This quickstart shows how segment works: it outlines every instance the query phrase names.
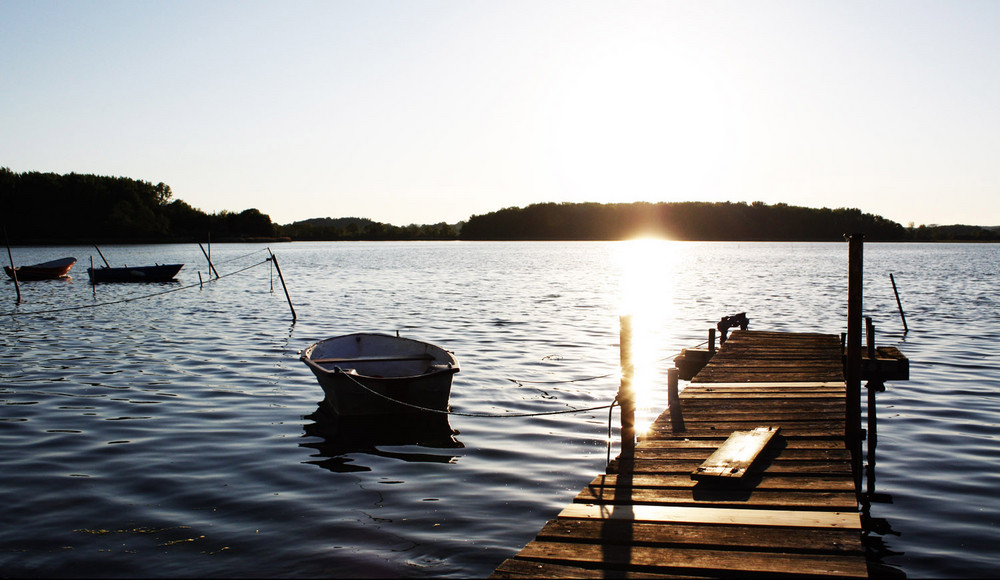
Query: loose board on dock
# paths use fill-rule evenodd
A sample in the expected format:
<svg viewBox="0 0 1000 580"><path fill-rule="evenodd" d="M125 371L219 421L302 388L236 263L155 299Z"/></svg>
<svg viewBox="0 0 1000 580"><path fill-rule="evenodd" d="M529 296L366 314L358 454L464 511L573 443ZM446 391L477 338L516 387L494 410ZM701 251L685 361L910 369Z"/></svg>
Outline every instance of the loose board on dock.
<svg viewBox="0 0 1000 580"><path fill-rule="evenodd" d="M704 481L732 479L740 479L748 473L752 465L779 431L780 427L765 427L744 431L734 431L721 446L712 453L692 474L693 479Z"/></svg>

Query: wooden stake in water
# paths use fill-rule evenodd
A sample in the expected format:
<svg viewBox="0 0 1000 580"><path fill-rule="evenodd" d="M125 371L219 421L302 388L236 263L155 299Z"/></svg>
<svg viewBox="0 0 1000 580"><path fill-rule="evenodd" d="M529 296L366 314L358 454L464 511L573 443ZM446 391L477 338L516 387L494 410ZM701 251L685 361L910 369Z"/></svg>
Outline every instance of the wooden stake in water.
<svg viewBox="0 0 1000 580"><path fill-rule="evenodd" d="M293 306L284 280L276 256L267 248L270 255L270 259L274 265L275 269L277 272L282 285L291 311L293 323L298 319Z"/></svg>
<svg viewBox="0 0 1000 580"><path fill-rule="evenodd" d="M99 248L99 247L95 245L95 250L96 248L100 256L104 262L106 266L106 267L110 268L110 265Z"/></svg>
<svg viewBox="0 0 1000 580"><path fill-rule="evenodd" d="M907 324L900 300L893 274L891 273L889 274L898 308L904 329L904 333L908 332Z"/></svg>
<svg viewBox="0 0 1000 580"><path fill-rule="evenodd" d="M635 443L635 404L633 384L634 370L632 359L632 316L620 316L620 342L621 376L620 389L618 395L618 401L621 408L621 458L630 460L634 457Z"/></svg>
<svg viewBox="0 0 1000 580"><path fill-rule="evenodd" d="M5 226L3 226L3 232L10 262L10 266L12 274L12 278L14 281L16 292L16 304L21 304L21 296L17 274L13 259Z"/></svg>
<svg viewBox="0 0 1000 580"><path fill-rule="evenodd" d="M202 245L201 243L198 244L206 258L210 267L210 271L215 273L216 278L220 277L217 271L212 263L210 256Z"/></svg>

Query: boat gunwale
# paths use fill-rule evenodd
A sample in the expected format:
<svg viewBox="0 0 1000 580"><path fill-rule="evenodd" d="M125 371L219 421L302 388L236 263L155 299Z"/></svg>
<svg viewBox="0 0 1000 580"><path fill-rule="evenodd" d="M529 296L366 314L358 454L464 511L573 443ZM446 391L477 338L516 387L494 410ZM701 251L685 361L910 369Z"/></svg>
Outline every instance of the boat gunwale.
<svg viewBox="0 0 1000 580"><path fill-rule="evenodd" d="M453 353L433 344L411 338L395 336L382 333L361 332L331 337L318 341L303 350L299 358L315 372L319 371L328 376L339 374L344 374L352 378L356 377L377 383L390 383L424 378L446 373L454 374L460 372L460 366ZM428 370L418 374L379 376L363 374L355 369L355 373L347 373L340 364L330 367L314 361L311 356L316 348L325 342L365 336L383 338L402 341L434 349L441 352L447 360L441 362L435 353L426 352L432 360L445 367L432 369L429 365ZM344 360L343 365L352 364L348 360ZM349 359L352 357L340 357L345 359Z"/></svg>

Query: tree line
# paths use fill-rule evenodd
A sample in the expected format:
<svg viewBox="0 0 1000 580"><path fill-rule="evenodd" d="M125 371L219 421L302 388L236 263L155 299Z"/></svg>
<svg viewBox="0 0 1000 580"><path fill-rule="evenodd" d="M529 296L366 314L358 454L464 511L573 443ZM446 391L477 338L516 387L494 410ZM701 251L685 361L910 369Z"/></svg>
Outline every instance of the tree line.
<svg viewBox="0 0 1000 580"><path fill-rule="evenodd" d="M292 240L619 240L642 236L654 236L680 240L726 240L825 241L842 240L845 233L863 233L869 241L1000 241L1000 230L967 225L904 227L895 222L855 209L814 209L783 204L683 202L661 203L543 203L471 216L466 223L396 226L362 218L315 218L278 226L256 208L208 214L174 197L169 185L127 178L72 173L63 175L37 172L16 173L5 167L0 168L0 220L12 242L21 244L42 243L178 242L203 240L210 236L213 241Z"/></svg>
<svg viewBox="0 0 1000 580"><path fill-rule="evenodd" d="M204 239L208 233L219 240L276 236L275 228L269 217L254 208L237 213L225 211L209 215L172 196L172 188L161 182L156 184L130 178L71 173L63 175L37 172L16 173L5 167L0 169L0 218L12 243L75 243L187 241Z"/></svg>
<svg viewBox="0 0 1000 580"><path fill-rule="evenodd" d="M856 209L814 209L783 204L769 205L762 202L747 203L667 202L659 203L638 202L611 204L583 203L543 203L521 208L509 208L481 216L472 216L462 230L465 239L615 240L646 236L656 236L679 240L723 241L732 240L761 241L815 241L842 240L845 233L864 233L869 240L877 241L906 239L906 232L900 224Z"/></svg>

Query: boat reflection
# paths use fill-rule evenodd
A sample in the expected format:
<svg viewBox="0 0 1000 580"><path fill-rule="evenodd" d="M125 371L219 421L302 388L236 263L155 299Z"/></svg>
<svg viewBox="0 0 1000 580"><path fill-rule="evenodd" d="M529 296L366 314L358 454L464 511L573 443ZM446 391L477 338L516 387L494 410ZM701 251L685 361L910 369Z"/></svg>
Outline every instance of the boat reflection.
<svg viewBox="0 0 1000 580"><path fill-rule="evenodd" d="M303 417L309 421L304 425L305 435L321 439L300 443L300 446L315 449L314 459L307 462L335 472L371 471L371 467L354 462L359 454L395 459L412 462L455 463L459 457L453 455L406 449L386 450L381 447L415 447L433 449L459 449L465 446L454 437L459 433L450 426L447 414L435 414L356 417L344 417L331 413L321 403L314 412Z"/></svg>

